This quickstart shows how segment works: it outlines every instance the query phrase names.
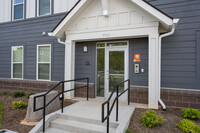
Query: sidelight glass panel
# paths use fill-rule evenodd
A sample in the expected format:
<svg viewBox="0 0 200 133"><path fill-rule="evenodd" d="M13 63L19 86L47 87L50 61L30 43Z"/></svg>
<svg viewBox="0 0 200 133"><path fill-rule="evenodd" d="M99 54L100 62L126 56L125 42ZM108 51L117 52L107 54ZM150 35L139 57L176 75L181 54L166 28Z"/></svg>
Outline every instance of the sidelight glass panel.
<svg viewBox="0 0 200 133"><path fill-rule="evenodd" d="M114 42L116 43L107 43L107 46L111 47L112 46L127 46L127 42L116 42L118 43Z"/></svg>
<svg viewBox="0 0 200 133"><path fill-rule="evenodd" d="M39 53L39 60L37 61L42 62L50 62L50 46L40 46L39 49L38 53L39 51L38 55Z"/></svg>
<svg viewBox="0 0 200 133"><path fill-rule="evenodd" d="M14 47L12 48L13 52L13 62L22 62L23 57L22 53L23 55L23 48L21 47Z"/></svg>
<svg viewBox="0 0 200 133"><path fill-rule="evenodd" d="M50 68L50 65L48 64L38 64L38 79L47 80L49 80L49 74L50 70L49 72Z"/></svg>
<svg viewBox="0 0 200 133"><path fill-rule="evenodd" d="M13 64L13 78L22 78L22 63L18 64Z"/></svg>
<svg viewBox="0 0 200 133"><path fill-rule="evenodd" d="M124 81L124 54L125 54L124 51L110 51L109 54L109 92L112 92L113 88L114 87L118 84ZM119 88L119 93L123 92L124 88L124 84L122 84Z"/></svg>
<svg viewBox="0 0 200 133"><path fill-rule="evenodd" d="M106 69L104 69L105 63L105 49L97 49L97 96L102 97L104 97L104 86L105 88L104 80L105 74L104 70Z"/></svg>
<svg viewBox="0 0 200 133"><path fill-rule="evenodd" d="M14 8L14 20L18 19L22 19L23 17L23 4L18 4L20 5L15 5Z"/></svg>
<svg viewBox="0 0 200 133"><path fill-rule="evenodd" d="M50 4L50 0L39 0L39 15L46 15L50 14L50 7L51 9Z"/></svg>
<svg viewBox="0 0 200 133"><path fill-rule="evenodd" d="M105 43L98 43L97 46L98 48L105 47Z"/></svg>
<svg viewBox="0 0 200 133"><path fill-rule="evenodd" d="M14 4L19 4L24 2L24 0L14 0Z"/></svg>

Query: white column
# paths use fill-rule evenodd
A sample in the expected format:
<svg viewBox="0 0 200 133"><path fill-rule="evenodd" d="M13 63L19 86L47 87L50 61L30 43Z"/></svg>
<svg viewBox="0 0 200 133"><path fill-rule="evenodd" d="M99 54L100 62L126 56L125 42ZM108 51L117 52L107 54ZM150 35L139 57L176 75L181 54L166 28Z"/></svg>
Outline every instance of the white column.
<svg viewBox="0 0 200 133"><path fill-rule="evenodd" d="M74 53L75 49L74 51L75 45L74 47L75 43L70 40L71 41L66 40L65 51L65 82L66 80L70 80L74 79ZM65 90L73 89L74 87L74 83L72 82L68 82L70 83L65 83ZM70 91L72 92L65 93L65 97L66 99L70 99L74 98L74 91Z"/></svg>
<svg viewBox="0 0 200 133"><path fill-rule="evenodd" d="M159 47L158 38L158 34L154 34L149 36L149 80L148 99L148 106L149 108L158 109L158 95L160 87L159 81L160 77L159 72L159 67L160 63L159 58Z"/></svg>

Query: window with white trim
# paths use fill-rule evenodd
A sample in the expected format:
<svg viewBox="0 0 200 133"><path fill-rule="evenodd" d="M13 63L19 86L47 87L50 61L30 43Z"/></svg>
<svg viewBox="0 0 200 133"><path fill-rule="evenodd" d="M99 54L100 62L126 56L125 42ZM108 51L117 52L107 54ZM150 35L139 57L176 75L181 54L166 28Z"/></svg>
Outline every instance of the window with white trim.
<svg viewBox="0 0 200 133"><path fill-rule="evenodd" d="M24 0L13 0L13 20L23 19L24 17Z"/></svg>
<svg viewBox="0 0 200 133"><path fill-rule="evenodd" d="M14 78L19 79L23 79L23 46L13 46L12 49L12 54L11 58L12 56L11 62L12 60L11 65L12 65L11 68L12 68L11 73L11 77Z"/></svg>
<svg viewBox="0 0 200 133"><path fill-rule="evenodd" d="M38 0L38 16L48 15L51 14L51 0Z"/></svg>
<svg viewBox="0 0 200 133"><path fill-rule="evenodd" d="M51 76L50 72L51 74L51 45L47 44L48 45L38 45L37 48L37 80L50 80Z"/></svg>

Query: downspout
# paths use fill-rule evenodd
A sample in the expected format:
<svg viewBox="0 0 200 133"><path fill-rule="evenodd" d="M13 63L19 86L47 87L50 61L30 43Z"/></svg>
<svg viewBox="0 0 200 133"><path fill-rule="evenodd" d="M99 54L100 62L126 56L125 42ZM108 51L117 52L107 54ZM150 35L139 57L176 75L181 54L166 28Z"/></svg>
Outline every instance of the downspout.
<svg viewBox="0 0 200 133"><path fill-rule="evenodd" d="M57 39L58 43L66 45L64 44L66 43L60 40L62 39L59 38ZM49 32L48 35L49 36L53 37L53 33L51 32Z"/></svg>
<svg viewBox="0 0 200 133"><path fill-rule="evenodd" d="M66 43L60 40L62 39L59 38L57 39L58 43L66 45L64 44Z"/></svg>
<svg viewBox="0 0 200 133"><path fill-rule="evenodd" d="M173 21L172 30L170 32L163 34L159 36L159 76L160 74L159 83L159 102L161 105L163 110L166 111L166 106L162 100L161 99L161 50L162 42L161 44L162 38L172 35L173 34L174 34L177 23L178 25L179 19L173 19Z"/></svg>

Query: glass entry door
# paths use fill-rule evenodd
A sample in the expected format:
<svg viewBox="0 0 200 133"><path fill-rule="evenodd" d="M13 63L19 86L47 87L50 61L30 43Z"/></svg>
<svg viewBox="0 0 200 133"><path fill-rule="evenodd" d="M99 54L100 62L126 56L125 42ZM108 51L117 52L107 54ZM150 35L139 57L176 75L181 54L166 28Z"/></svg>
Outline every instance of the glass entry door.
<svg viewBox="0 0 200 133"><path fill-rule="evenodd" d="M111 43L97 44L97 97L103 97L108 98L116 85L122 82L127 79L128 79L128 46L127 42L113 42ZM119 88L119 93L123 92L126 87L123 83ZM124 94L120 99L124 101L128 100L127 99L127 94Z"/></svg>

